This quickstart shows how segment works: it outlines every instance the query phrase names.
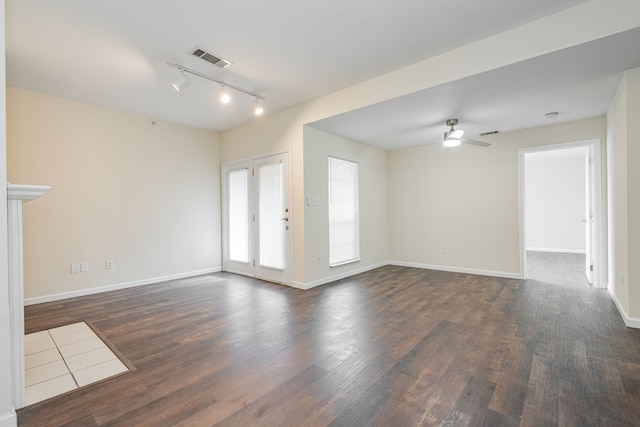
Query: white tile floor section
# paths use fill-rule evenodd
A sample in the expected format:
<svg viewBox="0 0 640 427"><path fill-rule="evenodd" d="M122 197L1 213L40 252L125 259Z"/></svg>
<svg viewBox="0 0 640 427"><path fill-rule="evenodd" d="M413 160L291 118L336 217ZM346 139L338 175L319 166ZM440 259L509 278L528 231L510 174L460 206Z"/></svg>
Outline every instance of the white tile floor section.
<svg viewBox="0 0 640 427"><path fill-rule="evenodd" d="M124 372L128 369L85 322L81 322L25 335L25 360L26 406L92 383Z"/></svg>

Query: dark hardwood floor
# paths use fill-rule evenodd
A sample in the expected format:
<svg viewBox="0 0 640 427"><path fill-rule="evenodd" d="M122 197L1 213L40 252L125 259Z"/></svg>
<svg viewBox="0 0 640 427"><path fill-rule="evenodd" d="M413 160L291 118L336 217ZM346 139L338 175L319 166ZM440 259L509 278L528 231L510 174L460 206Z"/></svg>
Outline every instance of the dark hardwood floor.
<svg viewBox="0 0 640 427"><path fill-rule="evenodd" d="M540 258L533 255L528 260L534 279L523 281L389 266L310 290L303 291L222 273L26 307L27 333L87 319L136 367L135 371L20 410L18 414L20 426L308 426L398 426L431 425L544 426L640 425L640 330L626 329L607 291L593 289L582 276L567 266L561 255Z"/></svg>

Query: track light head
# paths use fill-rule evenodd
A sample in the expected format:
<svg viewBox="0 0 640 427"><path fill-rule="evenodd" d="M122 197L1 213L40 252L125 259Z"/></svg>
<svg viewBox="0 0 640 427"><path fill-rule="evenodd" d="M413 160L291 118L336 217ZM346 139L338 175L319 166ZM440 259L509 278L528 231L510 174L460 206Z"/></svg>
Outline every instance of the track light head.
<svg viewBox="0 0 640 427"><path fill-rule="evenodd" d="M176 80L172 83L172 87L179 93L186 89L190 82L189 78L185 75L183 71L181 76Z"/></svg>
<svg viewBox="0 0 640 427"><path fill-rule="evenodd" d="M227 104L231 101L231 97L227 90L225 85L223 84L221 87L219 97L221 103L223 104Z"/></svg>
<svg viewBox="0 0 640 427"><path fill-rule="evenodd" d="M254 114L257 116L259 116L263 114L264 112L264 107L263 107L261 99L258 97L257 96L254 102Z"/></svg>

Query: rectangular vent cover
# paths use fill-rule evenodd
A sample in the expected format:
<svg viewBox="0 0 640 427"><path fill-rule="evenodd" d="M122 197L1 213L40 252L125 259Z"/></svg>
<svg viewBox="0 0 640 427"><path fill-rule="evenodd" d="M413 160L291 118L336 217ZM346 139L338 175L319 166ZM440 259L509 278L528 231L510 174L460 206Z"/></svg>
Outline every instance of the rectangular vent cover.
<svg viewBox="0 0 640 427"><path fill-rule="evenodd" d="M222 68L227 68L232 63L229 61L224 59L210 53L200 48L196 48L192 53L193 55L202 59L210 63Z"/></svg>
<svg viewBox="0 0 640 427"><path fill-rule="evenodd" d="M497 130L493 130L495 131L491 131L478 134L481 136L483 136L490 135L499 133L499 131Z"/></svg>

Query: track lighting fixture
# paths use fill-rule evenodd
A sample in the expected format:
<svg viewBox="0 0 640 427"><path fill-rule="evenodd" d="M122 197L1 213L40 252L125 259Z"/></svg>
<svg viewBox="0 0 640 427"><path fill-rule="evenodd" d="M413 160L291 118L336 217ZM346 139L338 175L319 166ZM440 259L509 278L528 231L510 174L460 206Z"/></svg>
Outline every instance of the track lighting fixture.
<svg viewBox="0 0 640 427"><path fill-rule="evenodd" d="M219 98L221 103L223 104L227 104L231 101L231 97L227 90L226 91L226 87L223 83L220 89Z"/></svg>
<svg viewBox="0 0 640 427"><path fill-rule="evenodd" d="M230 88L256 98L253 104L253 111L256 116L261 116L264 112L263 102L265 98L237 86L231 85L219 79L171 62L167 62L168 65L181 71L182 76L172 83L172 85L176 91L180 92L184 90L189 83L189 78L184 74L187 73L197 76L216 83L220 85L220 90L218 95L221 103L225 104L229 104L231 100L231 96L228 90Z"/></svg>
<svg viewBox="0 0 640 427"><path fill-rule="evenodd" d="M181 92L186 89L186 88L189 84L190 80L189 79L184 73L184 71L182 71L182 75L176 80L172 83L173 88L178 92Z"/></svg>

